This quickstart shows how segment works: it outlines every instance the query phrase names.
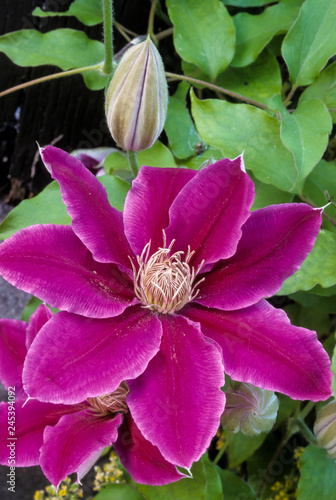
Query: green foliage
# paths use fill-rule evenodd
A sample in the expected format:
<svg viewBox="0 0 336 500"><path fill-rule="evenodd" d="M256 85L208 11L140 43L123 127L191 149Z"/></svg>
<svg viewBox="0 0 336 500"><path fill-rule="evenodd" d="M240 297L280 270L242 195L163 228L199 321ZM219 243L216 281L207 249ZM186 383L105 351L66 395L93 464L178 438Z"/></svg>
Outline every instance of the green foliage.
<svg viewBox="0 0 336 500"><path fill-rule="evenodd" d="M167 0L167 5L170 17L174 25L174 42L176 50L185 61L192 63L201 68L213 81L218 74L226 68L232 59L234 52L235 30L234 25L231 18L223 4L218 0L208 0L205 2L196 2L193 0Z"/></svg>
<svg viewBox="0 0 336 500"><path fill-rule="evenodd" d="M104 58L104 47L102 43L98 41L89 39L84 32L65 28L51 31L47 33L43 34L35 30L22 30L6 34L0 37L0 51L5 53L14 63L20 66L29 66L50 65L57 66L64 70L74 69L96 65L102 62ZM83 73L84 80L91 89L94 90L105 87L106 82L106 78L95 70L88 73Z"/></svg>
<svg viewBox="0 0 336 500"><path fill-rule="evenodd" d="M256 495L252 488L246 483L236 475L232 472L228 470L224 470L217 467L217 470L221 480L225 500L235 500L239 498L243 498L245 500L256 500Z"/></svg>
<svg viewBox="0 0 336 500"><path fill-rule="evenodd" d="M221 150L223 157L235 158L244 151L244 160L247 169L251 170L256 178L267 184L272 184L278 188L287 191L291 190L295 184L297 177L297 173L292 155L283 145L280 138L280 124L278 120L262 110L245 104L233 104L226 101L220 101L215 99L199 100L191 92L192 113L198 132L205 142Z"/></svg>
<svg viewBox="0 0 336 500"><path fill-rule="evenodd" d="M299 16L295 23L285 37L282 47L282 53L289 70L292 82L295 86L304 85L308 85L314 82L330 57L336 53L336 0L306 0L303 5Z"/></svg>
<svg viewBox="0 0 336 500"><path fill-rule="evenodd" d="M176 167L173 155L168 148L158 141L156 141L151 148L139 152L137 155L139 166L143 165L169 168ZM129 167L126 155L120 152L113 152L105 159L105 170L110 174L119 172L120 171L129 170Z"/></svg>
<svg viewBox="0 0 336 500"><path fill-rule="evenodd" d="M318 448L314 446L310 445L304 451L299 461L299 465L301 476L298 486L298 500L310 500L314 499L325 500L330 500L335 497L336 485L336 472L334 460L329 457L324 449Z"/></svg>
<svg viewBox="0 0 336 500"><path fill-rule="evenodd" d="M7 34L0 37L0 51L3 52L12 59L15 64L22 66L54 65L59 67L64 70L83 67L97 64L103 61L104 57L104 48L102 43L88 38L83 32L67 28L63 28L43 34L35 30L22 30Z"/></svg>
<svg viewBox="0 0 336 500"><path fill-rule="evenodd" d="M144 498L142 494L135 489L132 485L126 483L124 484L118 484L110 485L102 489L95 498L95 500L143 500Z"/></svg>
<svg viewBox="0 0 336 500"><path fill-rule="evenodd" d="M238 466L253 454L264 442L267 435L266 433L262 433L258 435L254 436L249 436L245 435L241 432L236 432L238 433L232 435L230 442L228 453L229 463L229 468L232 469Z"/></svg>
<svg viewBox="0 0 336 500"><path fill-rule="evenodd" d="M169 144L171 150L177 158L182 159L187 158L194 155L196 146L201 141L193 123L186 105L186 96L189 90L189 85L183 81L179 85L177 90L174 95L169 97L168 112L165 125L165 130L168 136Z"/></svg>
<svg viewBox="0 0 336 500"><path fill-rule="evenodd" d="M334 397L336 397L336 347L335 347L332 358L332 368L331 366L333 373L332 389L333 391Z"/></svg>
<svg viewBox="0 0 336 500"><path fill-rule="evenodd" d="M65 225L70 224L71 220L67 213L66 208L62 200L58 183L54 180L37 196L31 199L22 201L17 207L12 210L0 226L0 239L3 240L9 237L20 229L37 224L47 224L49 223Z"/></svg>
<svg viewBox="0 0 336 500"><path fill-rule="evenodd" d="M201 459L192 466L191 471L192 476L164 486L152 486L136 483L130 478L127 484L119 484L109 485L98 494L95 498L98 500L108 500L112 499L135 500L141 499L150 500L165 500L169 499L176 500L220 500L223 498L222 493L222 484L218 474L218 469L211 463L205 454Z"/></svg>
<svg viewBox="0 0 336 500"><path fill-rule="evenodd" d="M239 67L245 66L253 62L275 35L287 32L296 18L303 0L283 0L278 3L267 8L259 15L254 15L246 13L239 13L232 18L236 28L236 51L231 65Z"/></svg>
<svg viewBox="0 0 336 500"><path fill-rule="evenodd" d="M301 266L300 269L285 281L279 293L281 295L291 294L300 290L309 290L318 284L325 288L331 287L336 284L336 256L335 252L336 242L336 234L326 230L321 230L317 238L313 249Z"/></svg>
<svg viewBox="0 0 336 500"><path fill-rule="evenodd" d="M45 11L38 7L34 9L32 14L35 16L40 17L69 16L74 16L81 22L86 25L91 26L102 23L103 19L103 15L102 4L101 0L75 0L69 7L68 11L64 12L59 12Z"/></svg>
<svg viewBox="0 0 336 500"><path fill-rule="evenodd" d="M314 83L305 89L300 98L300 103L308 101L312 99L321 99L325 104L329 108L336 108L336 62L335 62L324 69ZM336 111L332 111L331 114L334 124L336 121Z"/></svg>
<svg viewBox="0 0 336 500"><path fill-rule="evenodd" d="M12 210L0 226L0 241L9 237L19 230L26 227L37 224L50 224L65 225L70 224L71 220L67 213L66 208L62 200L58 183L54 181L49 185L37 196L31 199L22 201L17 207ZM122 211L125 198L130 186L124 181L113 176L102 176L97 179L105 186L111 205Z"/></svg>
<svg viewBox="0 0 336 500"><path fill-rule="evenodd" d="M229 67L225 72L220 74L216 80L216 84L227 89L235 92L248 98L258 101L267 105L269 100L275 95L281 92L281 78L279 65L274 55L266 48L251 65L240 67Z"/></svg>
<svg viewBox="0 0 336 500"><path fill-rule="evenodd" d="M288 112L279 98L280 103L281 125L280 134L282 142L287 149L292 152L298 174L296 184L299 188L302 186L304 178L308 176L323 154L328 144L329 134L331 132L332 126L330 115L325 105L319 100L315 99L301 103L293 113Z"/></svg>
<svg viewBox="0 0 336 500"><path fill-rule="evenodd" d="M327 196L336 199L336 162L327 162L322 159L307 178L304 184L303 191L306 197L310 200L317 206L321 207L327 205ZM324 213L336 220L336 208L334 205L330 205L325 208ZM331 231L336 231L335 225L325 218L323 223L325 228Z"/></svg>
<svg viewBox="0 0 336 500"><path fill-rule="evenodd" d="M254 183L255 187L255 196L253 204L251 210L255 210L266 207L270 204L270 200L272 200L272 204L288 203L291 202L294 196L290 193L287 193L278 189L270 184L266 184L262 182L257 179L251 173L251 177Z"/></svg>

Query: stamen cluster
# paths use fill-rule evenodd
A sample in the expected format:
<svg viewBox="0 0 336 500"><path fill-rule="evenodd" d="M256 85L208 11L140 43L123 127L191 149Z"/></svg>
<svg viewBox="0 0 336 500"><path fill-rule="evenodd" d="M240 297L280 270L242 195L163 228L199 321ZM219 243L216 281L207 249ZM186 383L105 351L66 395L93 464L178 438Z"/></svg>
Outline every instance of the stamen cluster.
<svg viewBox="0 0 336 500"><path fill-rule="evenodd" d="M194 268L189 266L189 262L194 253L189 247L184 259L183 256L185 252L181 251L176 252L169 256L175 241L174 239L166 249L166 238L163 232L164 244L149 258L151 242L147 243L140 256L137 256L139 267L137 271L132 262L134 277L134 286L135 294L144 305L153 311L163 314L171 314L180 309L188 302L195 298L199 291L195 289L204 279L204 278L193 284L196 276L199 272L203 264L203 261L195 272Z"/></svg>
<svg viewBox="0 0 336 500"><path fill-rule="evenodd" d="M112 393L96 397L91 398L87 398L87 401L90 405L92 409L100 414L104 415L120 413L127 413L128 409L126 402L126 397L129 393L129 389L126 382L122 382L118 388Z"/></svg>

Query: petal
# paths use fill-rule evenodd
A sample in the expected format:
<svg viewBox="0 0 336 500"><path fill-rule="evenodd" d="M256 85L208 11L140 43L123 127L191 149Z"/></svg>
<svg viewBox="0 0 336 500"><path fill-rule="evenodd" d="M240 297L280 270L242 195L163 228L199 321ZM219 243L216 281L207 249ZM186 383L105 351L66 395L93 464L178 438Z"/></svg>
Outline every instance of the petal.
<svg viewBox="0 0 336 500"><path fill-rule="evenodd" d="M62 312L55 315L40 331L28 352L23 371L23 379L26 393L42 401L69 403L77 403L87 398L113 392L123 380L134 378L144 371L149 361L159 350L162 332L160 323L156 316L138 306L127 309L122 315L115 318L97 320Z"/></svg>
<svg viewBox="0 0 336 500"><path fill-rule="evenodd" d="M135 254L140 255L146 244L151 240L151 253L156 252L159 247L162 247L163 241L162 236L162 230L168 226L169 221L168 214L170 206L180 191L197 173L193 170L178 168L158 168L142 166L136 179L133 181L131 190L127 194L124 211L124 217L125 233L130 244Z"/></svg>
<svg viewBox="0 0 336 500"><path fill-rule="evenodd" d="M114 263L120 265L123 270L131 268L128 256L133 255L124 234L122 214L110 205L105 188L95 177L78 159L55 147L49 146L41 150L42 159L52 176L60 185L62 197L72 221L72 227L75 233L92 253L95 260L106 263Z"/></svg>
<svg viewBox="0 0 336 500"><path fill-rule="evenodd" d="M134 481L143 484L149 484L154 486L158 486L177 481L186 476L178 471L174 465L165 460L157 447L144 438L134 421L130 413L126 413L123 423L118 429L119 433L118 438L113 445L115 450L119 457L122 464L130 474Z"/></svg>
<svg viewBox="0 0 336 500"><path fill-rule="evenodd" d="M13 443L13 448L15 452L15 466L29 466L38 464L40 455L39 450L43 443L43 436L44 430L47 425L55 425L64 414L79 411L73 406L57 405L42 403L35 400L29 400L23 408L24 400L17 399L15 402L15 435L12 442L8 432L9 426L8 421L10 416L7 403L0 403L0 463L8 466L9 450L8 444Z"/></svg>
<svg viewBox="0 0 336 500"><path fill-rule="evenodd" d="M22 321L10 319L0 319L0 379L6 388L10 386L15 386L18 397L18 391L22 389L22 372L24 360L27 352L26 345L25 346L27 323Z"/></svg>
<svg viewBox="0 0 336 500"><path fill-rule="evenodd" d="M204 258L206 264L211 264L233 255L236 250L238 241L241 237L241 227L250 215L249 210L254 200L254 185L244 170L243 160L241 156L234 160L224 159L210 165L199 172L178 195L172 204L169 211L170 222L166 232L168 245L173 239L177 240L172 249L187 252L189 247L197 253L191 261L196 268Z"/></svg>
<svg viewBox="0 0 336 500"><path fill-rule="evenodd" d="M236 254L230 259L221 263L211 272L206 275L205 280L200 287L200 292L195 301L206 306L229 310L244 308L258 302L261 298L271 296L279 291L283 282L297 270L312 249L321 224L321 210L312 208L303 204L287 204L270 206L253 212L243 228L243 235L239 243Z"/></svg>
<svg viewBox="0 0 336 500"><path fill-rule="evenodd" d="M68 475L79 470L81 466L94 454L99 450L103 451L104 447L108 446L117 439L118 434L117 430L122 421L122 415L119 414L113 418L109 417L100 417L84 410L70 415L66 415L61 418L55 427L46 427L44 434L44 443L41 449L40 465L45 475L52 484L57 487L62 480Z"/></svg>
<svg viewBox="0 0 336 500"><path fill-rule="evenodd" d="M257 304L243 310L226 312L195 305L188 306L183 309L183 314L189 318L200 323L203 334L215 340L222 347L225 370L227 374L235 380L253 384L264 389L282 392L294 399L308 399L315 401L327 399L331 394L331 382L332 376L329 357L318 340L315 332L300 327L292 326L287 316L283 310L274 308L267 302L263 300Z"/></svg>
<svg viewBox="0 0 336 500"><path fill-rule="evenodd" d="M197 325L182 317L162 315L161 319L163 330L163 335L160 351L149 364L145 372L135 380L129 381L130 393L127 398L127 402L135 421L145 438L158 447L163 456L170 462L189 469L194 461L198 460L208 447L212 438L218 429L220 417L224 409L225 396L220 388L224 383L224 374L221 356L217 348L205 340Z"/></svg>
<svg viewBox="0 0 336 500"><path fill-rule="evenodd" d="M26 338L26 343L27 351L31 345L37 334L44 325L53 315L52 311L44 304L41 304L31 316L29 322L27 329Z"/></svg>
<svg viewBox="0 0 336 500"><path fill-rule="evenodd" d="M0 248L0 272L5 279L18 288L32 294L56 308L92 317L110 317L121 313L134 299L134 294L130 282L126 280L114 265L102 264L94 261L91 254L68 226L44 225L37 225L23 229L4 242Z"/></svg>

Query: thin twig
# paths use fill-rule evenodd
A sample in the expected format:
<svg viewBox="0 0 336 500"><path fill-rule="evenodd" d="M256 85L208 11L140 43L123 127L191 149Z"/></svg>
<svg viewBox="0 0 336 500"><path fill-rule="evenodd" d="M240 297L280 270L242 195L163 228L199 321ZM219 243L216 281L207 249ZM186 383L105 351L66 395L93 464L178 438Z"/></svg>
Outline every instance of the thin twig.
<svg viewBox="0 0 336 500"><path fill-rule="evenodd" d="M165 72L166 76L173 79L180 80L184 80L193 83L202 85L215 91L223 93L237 99L241 100L258 107L262 109L270 111L270 109L265 105L257 101L248 98L244 96L213 84L207 82L183 75L176 74L168 72Z"/></svg>
<svg viewBox="0 0 336 500"><path fill-rule="evenodd" d="M316 204L309 200L306 196L302 194L298 194L298 195L300 199L314 208L320 208ZM323 211L322 215L327 219L336 227L336 221L331 217Z"/></svg>
<svg viewBox="0 0 336 500"><path fill-rule="evenodd" d="M0 93L0 98L17 91L34 85L55 79L62 78L64 77L82 73L89 71L96 70L101 68L101 63L93 66L84 67L56 73L35 79L18 85L10 88L1 92Z"/></svg>

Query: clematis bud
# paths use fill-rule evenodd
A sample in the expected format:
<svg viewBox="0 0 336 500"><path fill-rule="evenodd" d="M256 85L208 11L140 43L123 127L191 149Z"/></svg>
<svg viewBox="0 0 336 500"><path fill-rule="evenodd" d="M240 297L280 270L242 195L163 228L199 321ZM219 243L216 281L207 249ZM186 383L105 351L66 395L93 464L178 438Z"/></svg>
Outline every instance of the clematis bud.
<svg viewBox="0 0 336 500"><path fill-rule="evenodd" d="M151 40L147 37L147 40L128 49L123 56L113 77L108 90L106 100L106 111L107 123L113 138L120 147L125 150L139 151L150 147L156 140L162 131L166 117L168 96L167 87L163 64L159 53Z"/></svg>
<svg viewBox="0 0 336 500"><path fill-rule="evenodd" d="M331 458L336 459L336 400L333 400L322 408L318 413L316 421L314 427L314 432L317 439L318 443L321 447L325 448L328 454Z"/></svg>
<svg viewBox="0 0 336 500"><path fill-rule="evenodd" d="M279 405L278 400L274 392L258 388L250 384L241 383L237 382L233 382L226 392L226 405L225 410L221 418L221 422L222 426L227 428L235 433L241 431L247 435L256 435L270 430L275 422Z"/></svg>

